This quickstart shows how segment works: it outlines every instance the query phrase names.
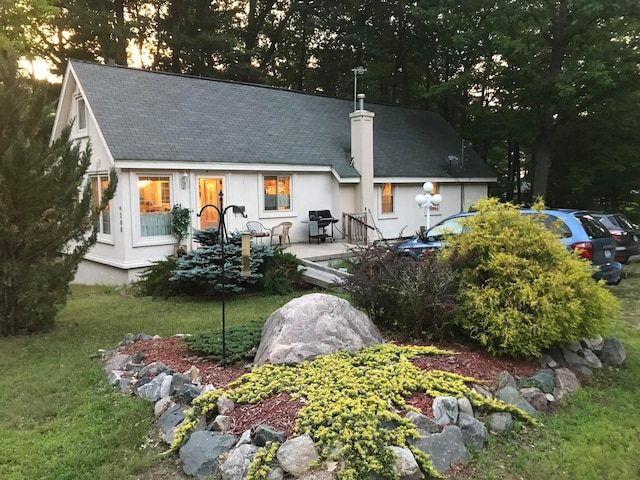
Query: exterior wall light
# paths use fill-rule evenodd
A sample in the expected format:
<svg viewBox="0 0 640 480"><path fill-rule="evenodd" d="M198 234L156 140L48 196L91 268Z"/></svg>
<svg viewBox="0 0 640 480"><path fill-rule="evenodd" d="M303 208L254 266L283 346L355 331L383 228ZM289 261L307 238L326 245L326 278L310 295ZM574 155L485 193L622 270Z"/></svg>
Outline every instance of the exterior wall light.
<svg viewBox="0 0 640 480"><path fill-rule="evenodd" d="M420 194L416 195L415 200L417 204L420 208L425 207L426 225L427 230L431 229L430 228L430 211L432 206L436 206L440 204L442 200L442 196L438 194L431 195L431 191L433 190L434 186L431 182L425 182L423 185L423 189L426 194Z"/></svg>

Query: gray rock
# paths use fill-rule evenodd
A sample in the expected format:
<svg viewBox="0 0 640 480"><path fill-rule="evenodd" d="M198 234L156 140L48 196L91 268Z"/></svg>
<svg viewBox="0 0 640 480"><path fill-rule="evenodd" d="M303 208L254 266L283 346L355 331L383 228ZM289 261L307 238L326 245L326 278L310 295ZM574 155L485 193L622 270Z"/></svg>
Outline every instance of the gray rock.
<svg viewBox="0 0 640 480"><path fill-rule="evenodd" d="M174 405L168 408L167 408L165 412L160 415L158 422L158 426L163 434L166 434L180 424L186 417L184 411L186 406L180 405Z"/></svg>
<svg viewBox="0 0 640 480"><path fill-rule="evenodd" d="M222 415L227 415L232 412L235 408L234 402L227 397L223 395L223 396L219 397L216 404L217 405L218 413Z"/></svg>
<svg viewBox="0 0 640 480"><path fill-rule="evenodd" d="M175 395L176 390L178 387L182 387L186 385L192 385L191 379L183 373L177 373L172 375L172 379L170 395Z"/></svg>
<svg viewBox="0 0 640 480"><path fill-rule="evenodd" d="M105 359L103 365L104 370L107 375L112 371L121 371L125 370L126 366L131 360L131 355L119 354L109 354Z"/></svg>
<svg viewBox="0 0 640 480"><path fill-rule="evenodd" d="M245 444L234 449L220 466L220 473L223 480L243 480L247 475L251 464L255 455L259 450L260 448L256 446Z"/></svg>
<svg viewBox="0 0 640 480"><path fill-rule="evenodd" d="M126 333L122 341L120 342L119 346L124 346L133 344L136 340L136 336L132 333Z"/></svg>
<svg viewBox="0 0 640 480"><path fill-rule="evenodd" d="M599 356L603 363L615 366L619 366L623 365L626 359L626 352L624 346L620 340L613 338L605 338L603 342L602 349Z"/></svg>
<svg viewBox="0 0 640 480"><path fill-rule="evenodd" d="M157 419L158 418L164 413L172 406L173 402L171 398L169 397L164 397L157 401L154 406L154 415Z"/></svg>
<svg viewBox="0 0 640 480"><path fill-rule="evenodd" d="M274 466L272 466L271 469L267 475L266 480L283 480L284 478L285 473L283 469L278 465Z"/></svg>
<svg viewBox="0 0 640 480"><path fill-rule="evenodd" d="M496 389L497 390L507 387L517 388L516 382L513 376L508 372L504 371L497 374L495 379Z"/></svg>
<svg viewBox="0 0 640 480"><path fill-rule="evenodd" d="M277 430L270 426L266 424L261 424L256 427L253 442L257 446L261 447L265 446L267 442L272 441L278 443L282 443L285 441L286 435L284 431Z"/></svg>
<svg viewBox="0 0 640 480"><path fill-rule="evenodd" d="M594 352L589 349L582 349L577 352L579 356L580 356L585 360L587 368L594 369L602 368L602 362Z"/></svg>
<svg viewBox="0 0 640 480"><path fill-rule="evenodd" d="M580 342L574 342L569 345L568 345L564 348L566 349L575 353L576 353L583 348Z"/></svg>
<svg viewBox="0 0 640 480"><path fill-rule="evenodd" d="M515 406L531 416L535 417L537 413L536 409L529 404L515 388L510 387L506 387L496 392L495 398L504 402Z"/></svg>
<svg viewBox="0 0 640 480"><path fill-rule="evenodd" d="M491 391L484 386L479 384L474 383L471 387L473 391L474 391L479 394L485 399L489 399L493 397Z"/></svg>
<svg viewBox="0 0 640 480"><path fill-rule="evenodd" d="M118 385L121 379L124 372L120 370L112 370L108 372L107 379L108 383L113 386Z"/></svg>
<svg viewBox="0 0 640 480"><path fill-rule="evenodd" d="M307 360L311 360L317 356L335 353L341 351L357 351L364 347L382 343L383 339L378 329L365 314L351 306L348 301L335 296L321 293L314 293L293 299L271 315L264 326L261 341L253 363L259 366L266 363L279 364L297 364Z"/></svg>
<svg viewBox="0 0 640 480"><path fill-rule="evenodd" d="M163 383L167 375L164 371L147 383L141 386L136 388L136 394L141 398L148 401L155 402L162 398L162 391Z"/></svg>
<svg viewBox="0 0 640 480"><path fill-rule="evenodd" d="M436 421L429 417L423 414L411 411L408 411L405 417L409 420L419 429L429 433L436 433L440 431L440 427Z"/></svg>
<svg viewBox="0 0 640 480"><path fill-rule="evenodd" d="M458 405L459 414L464 413L473 417L474 415L473 407L470 401L467 397L461 397L457 399Z"/></svg>
<svg viewBox="0 0 640 480"><path fill-rule="evenodd" d="M424 477L415 459L411 451L407 448L401 448L394 445L392 448L396 458L395 462L392 468L395 473L399 475L400 480L419 480Z"/></svg>
<svg viewBox="0 0 640 480"><path fill-rule="evenodd" d="M217 415L210 426L210 430L222 432L226 432L230 430L232 423L231 417L222 415Z"/></svg>
<svg viewBox="0 0 640 480"><path fill-rule="evenodd" d="M296 478L299 480L337 480L338 477L336 473L331 471L314 469L315 470L310 470L302 474L302 475Z"/></svg>
<svg viewBox="0 0 640 480"><path fill-rule="evenodd" d="M174 395L177 402L187 405L191 405L192 401L200 395L202 389L201 388L191 384L184 385L179 385L176 389Z"/></svg>
<svg viewBox="0 0 640 480"><path fill-rule="evenodd" d="M604 342L603 336L597 336L591 339L585 339L581 341L583 347L590 350L594 352L601 352Z"/></svg>
<svg viewBox="0 0 640 480"><path fill-rule="evenodd" d="M532 387L527 387L519 390L519 391L522 396L531 406L537 410L544 411L548 410L548 400L544 392L538 388Z"/></svg>
<svg viewBox="0 0 640 480"><path fill-rule="evenodd" d="M140 364L144 361L146 357L146 353L143 351L139 351L134 354L132 358L131 363L136 364Z"/></svg>
<svg viewBox="0 0 640 480"><path fill-rule="evenodd" d="M561 403L567 400L569 395L580 387L580 384L575 374L569 368L559 368L555 370L556 379L555 384L556 386L553 393L557 403Z"/></svg>
<svg viewBox="0 0 640 480"><path fill-rule="evenodd" d="M163 372L173 373L168 366L161 362L153 362L148 365L142 368L139 373L139 378L150 377L148 378L154 377L158 375Z"/></svg>
<svg viewBox="0 0 640 480"><path fill-rule="evenodd" d="M466 449L460 428L454 425L448 425L443 429L442 433L435 434L410 441L410 444L425 453L429 454L435 469L441 473L445 471L455 464L463 464L467 462L469 458L467 449Z"/></svg>
<svg viewBox="0 0 640 480"><path fill-rule="evenodd" d="M235 443L235 437L232 435L218 434L208 431L196 431L190 435L189 440L179 449L179 455L183 465L183 469L186 474L194 476L201 480L218 474L219 468L218 458L223 454L230 451Z"/></svg>
<svg viewBox="0 0 640 480"><path fill-rule="evenodd" d="M484 424L473 416L462 412L459 415L457 424L460 429L465 446L472 446L478 449L484 448L488 438L488 430Z"/></svg>
<svg viewBox="0 0 640 480"><path fill-rule="evenodd" d="M296 477L300 476L310 468L310 463L319 458L319 456L313 441L309 435L302 435L302 436L291 438L281 445L277 452L276 457L279 464L284 471L291 474Z"/></svg>
<svg viewBox="0 0 640 480"><path fill-rule="evenodd" d="M584 366L589 367L585 359L574 352L570 350L563 349L563 357L567 366L570 368L576 368Z"/></svg>
<svg viewBox="0 0 640 480"><path fill-rule="evenodd" d="M580 373L586 376L591 376L593 373L593 371L589 368L583 365L581 366L575 367L575 370Z"/></svg>
<svg viewBox="0 0 640 480"><path fill-rule="evenodd" d="M251 436L251 430L245 430L241 435L237 442L236 447L246 444L250 444L252 443Z"/></svg>
<svg viewBox="0 0 640 480"><path fill-rule="evenodd" d="M173 375L165 375L165 376L161 385L160 392L160 398L165 398L170 396L172 380Z"/></svg>
<svg viewBox="0 0 640 480"><path fill-rule="evenodd" d="M547 369L538 371L524 383L528 386L533 386L538 388L545 393L550 393L554 391L555 385L555 374L553 370Z"/></svg>
<svg viewBox="0 0 640 480"><path fill-rule="evenodd" d="M488 415L486 419L486 425L489 431L495 433L499 435L503 435L508 433L513 430L514 426L514 421L512 415L506 412L495 412Z"/></svg>
<svg viewBox="0 0 640 480"><path fill-rule="evenodd" d="M432 407L435 420L439 425L455 424L459 413L458 406L458 400L454 397L436 397L433 402L433 406Z"/></svg>
<svg viewBox="0 0 640 480"><path fill-rule="evenodd" d="M150 340L154 338L153 336L143 333L139 333L136 337L135 341Z"/></svg>
<svg viewBox="0 0 640 480"><path fill-rule="evenodd" d="M538 360L539 365L543 368L554 368L558 367L558 363L554 360L552 356L548 354L543 354Z"/></svg>

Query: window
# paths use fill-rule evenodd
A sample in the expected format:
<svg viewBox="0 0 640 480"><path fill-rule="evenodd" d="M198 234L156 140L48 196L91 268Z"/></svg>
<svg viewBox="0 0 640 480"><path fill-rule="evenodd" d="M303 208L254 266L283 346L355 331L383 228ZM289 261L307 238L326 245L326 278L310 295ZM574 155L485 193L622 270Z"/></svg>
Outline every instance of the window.
<svg viewBox="0 0 640 480"><path fill-rule="evenodd" d="M104 191L108 188L108 176L104 175L95 175L90 177L92 197L92 204L97 207L102 201ZM111 235L111 219L110 204L107 204L105 210L100 213L99 217L95 221L94 226L98 234Z"/></svg>
<svg viewBox="0 0 640 480"><path fill-rule="evenodd" d="M138 181L139 201L141 236L145 237L171 235L170 218L171 203L170 188L170 177L158 176L139 176Z"/></svg>
<svg viewBox="0 0 640 480"><path fill-rule="evenodd" d="M76 124L78 130L86 130L87 126L86 115L86 109L85 100L82 98L77 98L77 113Z"/></svg>
<svg viewBox="0 0 640 480"><path fill-rule="evenodd" d="M431 182L433 185L433 187L431 191L426 193L433 195L439 193L439 184L436 182ZM439 205L437 205L431 204L430 209L433 210L437 210L439 209Z"/></svg>
<svg viewBox="0 0 640 480"><path fill-rule="evenodd" d="M381 192L381 213L385 214L394 213L394 188L393 184L389 183L385 183L382 187Z"/></svg>
<svg viewBox="0 0 640 480"><path fill-rule="evenodd" d="M264 207L265 211L278 211L291 210L291 176L264 176Z"/></svg>

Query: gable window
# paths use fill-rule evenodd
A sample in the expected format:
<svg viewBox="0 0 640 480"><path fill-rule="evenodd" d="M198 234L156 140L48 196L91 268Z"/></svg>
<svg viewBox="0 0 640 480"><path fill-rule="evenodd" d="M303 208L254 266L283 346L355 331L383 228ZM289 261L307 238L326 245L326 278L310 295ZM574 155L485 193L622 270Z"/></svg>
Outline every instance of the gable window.
<svg viewBox="0 0 640 480"><path fill-rule="evenodd" d="M284 211L291 210L291 177L287 175L283 176L269 176L265 175L263 179L264 185L264 207L265 211Z"/></svg>
<svg viewBox="0 0 640 480"><path fill-rule="evenodd" d="M162 236L171 235L170 218L171 202L170 177L166 176L139 176L138 180L140 223L140 233L141 237Z"/></svg>
<svg viewBox="0 0 640 480"><path fill-rule="evenodd" d="M108 186L108 175L94 175L90 177L92 197L92 204L97 207L102 201L103 195ZM111 219L110 202L102 213L99 216L95 221L94 226L98 234L107 235L111 235Z"/></svg>
<svg viewBox="0 0 640 480"><path fill-rule="evenodd" d="M385 214L394 213L394 188L393 184L389 183L382 184L381 193L381 213Z"/></svg>
<svg viewBox="0 0 640 480"><path fill-rule="evenodd" d="M86 130L87 126L86 107L84 98L79 97L81 98L77 98L77 114L76 123L78 131Z"/></svg>

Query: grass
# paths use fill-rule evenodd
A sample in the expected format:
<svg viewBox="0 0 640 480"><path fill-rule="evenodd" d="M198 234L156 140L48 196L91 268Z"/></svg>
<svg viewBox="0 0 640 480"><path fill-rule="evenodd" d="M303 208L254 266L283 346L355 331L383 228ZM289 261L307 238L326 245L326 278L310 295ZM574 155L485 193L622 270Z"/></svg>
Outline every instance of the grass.
<svg viewBox="0 0 640 480"><path fill-rule="evenodd" d="M172 462L159 457L151 404L118 394L106 385L100 361L90 357L99 349L115 346L127 332L169 335L177 333L194 333L221 326L221 303L189 300L155 300L133 297L106 287L74 287L68 305L60 314L56 329L44 335L0 339L0 476L3 480L62 479L138 479L160 462ZM623 308L620 319L612 325L608 334L622 339L627 349L627 365L618 371L607 369L597 374L590 385L574 395L569 406L544 418L545 429L533 430L522 428L519 433L506 439L492 438L490 449L474 453L475 463L454 478L471 480L558 479L599 479L640 478L640 384L640 265L625 266L628 278L612 290L621 300ZM266 316L291 298L252 296L226 302L227 326Z"/></svg>

